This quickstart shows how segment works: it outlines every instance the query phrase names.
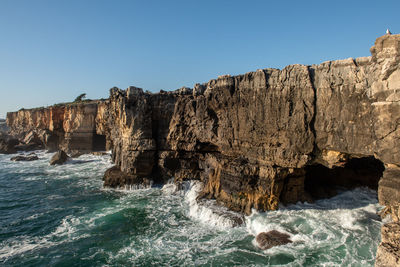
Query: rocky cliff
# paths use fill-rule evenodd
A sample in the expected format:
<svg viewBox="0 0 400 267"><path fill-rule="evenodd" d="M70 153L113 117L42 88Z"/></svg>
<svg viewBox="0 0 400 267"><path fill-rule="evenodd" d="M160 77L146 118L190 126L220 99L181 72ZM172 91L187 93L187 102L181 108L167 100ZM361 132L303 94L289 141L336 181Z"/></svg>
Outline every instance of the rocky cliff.
<svg viewBox="0 0 400 267"><path fill-rule="evenodd" d="M281 69L264 69L236 76L223 76L204 84L196 84L193 89L185 88L172 92L145 93L140 88L130 87L126 90L111 88L109 100L88 104L8 113L7 121L13 133L19 134L28 128L49 131L57 145L72 150L92 150L98 143L112 150L112 156L116 166L106 172L103 185L113 187L147 185L154 183L163 183L172 178L178 184L187 179L201 180L204 185L200 198L212 198L231 209L249 214L252 209L263 210L277 210L279 202L290 203L335 195L335 186L355 187L366 186L377 189L380 203L386 206L386 213L391 214L395 223L384 226L394 231L383 231L382 243L378 251L377 266L384 266L387 252L399 263L399 245L390 238L398 229L400 194L400 73L400 35L386 35L378 38L371 50L372 57L331 61L311 66L293 65Z"/></svg>
<svg viewBox="0 0 400 267"><path fill-rule="evenodd" d="M45 108L27 109L22 109L16 112L11 112L7 113L7 123L10 129L10 134L24 142L29 142L32 137L44 145L46 149L53 151L59 149L71 152L75 151L86 152L101 150L105 150L105 137L96 134L96 127L95 120L98 108L102 101L85 101L87 102L65 104L57 105Z"/></svg>
<svg viewBox="0 0 400 267"><path fill-rule="evenodd" d="M387 35L377 39L375 46L371 48L372 57L334 61L311 66L293 65L280 70L266 69L237 76L223 76L204 84L198 84L192 89L186 88L173 92L155 94L145 93L139 88L131 87L124 91L117 88L111 89L109 100L104 103L96 118L100 135L105 135L113 148L113 157L118 168L124 173L135 176L139 182L144 179L162 182L173 177L177 183L186 179L199 179L205 183L203 197L215 198L232 209L250 213L252 208L263 210L276 209L279 202L295 202L323 194L324 186L333 184L349 186L364 185L376 188L381 177L381 185L385 184L384 163L387 169L394 168L400 161L400 155L397 125L399 116L398 91L400 87L399 52L399 35ZM104 184L112 186L123 186L127 180L115 180L111 183L106 179ZM320 188L306 188L314 180ZM380 195L384 195L385 188L380 187ZM342 179L333 179L334 175L340 175ZM322 174L326 178L315 181Z"/></svg>

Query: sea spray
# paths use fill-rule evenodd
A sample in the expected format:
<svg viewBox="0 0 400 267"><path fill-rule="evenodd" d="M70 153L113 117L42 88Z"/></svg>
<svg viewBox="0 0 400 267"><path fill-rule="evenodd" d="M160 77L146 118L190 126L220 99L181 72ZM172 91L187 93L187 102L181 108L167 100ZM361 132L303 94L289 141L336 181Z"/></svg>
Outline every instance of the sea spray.
<svg viewBox="0 0 400 267"><path fill-rule="evenodd" d="M224 229L233 227L237 226L243 223L243 218L241 214L228 210L226 207L219 205L213 200L199 200L198 197L204 186L203 182L197 181L187 181L182 183L179 187L180 188L185 200L189 207L188 212L188 216L206 225L210 225ZM169 194L173 194L178 192L178 186L171 183L167 183L162 189L163 193L167 195Z"/></svg>

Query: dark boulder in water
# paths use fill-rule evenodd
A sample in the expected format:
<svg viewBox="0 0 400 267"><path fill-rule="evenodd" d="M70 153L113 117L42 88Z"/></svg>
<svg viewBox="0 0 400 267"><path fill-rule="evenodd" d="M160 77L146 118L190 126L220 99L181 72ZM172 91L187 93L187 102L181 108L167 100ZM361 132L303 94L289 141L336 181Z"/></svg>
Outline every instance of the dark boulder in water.
<svg viewBox="0 0 400 267"><path fill-rule="evenodd" d="M60 165L66 162L68 158L68 156L64 151L60 150L59 151L55 153L53 157L52 157L50 161L50 165Z"/></svg>
<svg viewBox="0 0 400 267"><path fill-rule="evenodd" d="M274 230L267 232L263 232L257 235L256 240L259 247L264 250L271 248L271 247L283 245L288 243L292 243L292 241L288 238L291 237L287 234Z"/></svg>
<svg viewBox="0 0 400 267"><path fill-rule="evenodd" d="M10 160L15 161L32 161L40 159L37 156L37 155L30 153L32 154L26 155L28 156L19 155L11 158Z"/></svg>

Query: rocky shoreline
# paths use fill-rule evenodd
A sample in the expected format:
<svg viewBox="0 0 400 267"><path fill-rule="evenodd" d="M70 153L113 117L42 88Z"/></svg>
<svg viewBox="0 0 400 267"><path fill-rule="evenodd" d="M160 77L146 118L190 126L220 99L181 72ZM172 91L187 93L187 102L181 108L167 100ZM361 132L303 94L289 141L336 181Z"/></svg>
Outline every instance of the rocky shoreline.
<svg viewBox="0 0 400 267"><path fill-rule="evenodd" d="M386 213L391 215L394 222L382 227L382 243L378 250L376 266L399 266L400 244L392 237L398 235L400 192L400 66L400 35L386 35L378 38L371 50L371 57L324 62L319 65L292 65L281 69L265 69L236 76L223 76L204 84L196 84L193 89L182 88L173 92L146 93L140 88L130 87L126 90L111 88L109 99L7 113L7 122L10 135L19 139L18 144L8 145L13 139L2 138L0 149L36 143L51 151L61 149L69 153L112 150L112 158L116 166L105 173L104 184L113 187L142 184L163 183L173 178L176 184L189 180L199 180L205 185L199 197L213 199L232 210L250 214L252 209L261 210L276 210L279 203L293 203L332 196L336 186L351 188L358 186L366 186L377 189L380 203L386 206Z"/></svg>

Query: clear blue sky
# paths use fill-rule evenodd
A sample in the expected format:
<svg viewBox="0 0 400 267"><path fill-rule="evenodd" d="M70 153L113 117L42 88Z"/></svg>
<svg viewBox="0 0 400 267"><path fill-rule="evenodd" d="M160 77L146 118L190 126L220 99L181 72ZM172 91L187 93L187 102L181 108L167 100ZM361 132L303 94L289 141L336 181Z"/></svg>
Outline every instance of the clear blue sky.
<svg viewBox="0 0 400 267"><path fill-rule="evenodd" d="M133 85L152 91L169 90L204 82L223 74L240 74L262 68L281 68L290 64L312 64L324 61L370 55L369 50L377 37L384 34L387 26L395 33L400 33L400 1L294 1L189 1L127 1L71 0L59 1L27 0L0 0L0 118L4 118L7 111L14 111L23 107L27 108L74 100L78 94L85 92L90 99L108 97L108 89L114 86L124 88Z"/></svg>

